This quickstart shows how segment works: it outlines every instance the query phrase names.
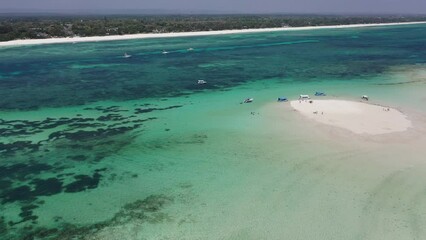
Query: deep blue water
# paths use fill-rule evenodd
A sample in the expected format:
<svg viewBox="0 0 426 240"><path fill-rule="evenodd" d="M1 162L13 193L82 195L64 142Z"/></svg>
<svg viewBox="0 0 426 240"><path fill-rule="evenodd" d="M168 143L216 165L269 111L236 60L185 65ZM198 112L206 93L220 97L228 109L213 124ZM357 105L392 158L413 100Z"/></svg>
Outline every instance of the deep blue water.
<svg viewBox="0 0 426 240"><path fill-rule="evenodd" d="M284 32L161 39L48 45L1 49L0 54L0 109L32 109L48 106L56 107L82 104L99 100L112 99L118 100L174 96L200 90L192 83L198 79L208 78L210 83L208 88L218 89L238 85L248 81L276 79L283 81L317 81L321 79L338 79L344 81L355 77L374 76L393 66L424 63L426 51L426 25L366 28ZM121 56L127 51L133 58L126 59ZM167 50L169 54L162 54L162 50ZM194 51L186 50L194 47Z"/></svg>

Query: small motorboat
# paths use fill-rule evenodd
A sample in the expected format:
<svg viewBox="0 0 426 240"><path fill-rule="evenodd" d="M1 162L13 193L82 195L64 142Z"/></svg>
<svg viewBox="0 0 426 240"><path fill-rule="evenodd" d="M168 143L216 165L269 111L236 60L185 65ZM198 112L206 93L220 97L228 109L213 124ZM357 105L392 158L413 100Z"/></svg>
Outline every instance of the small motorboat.
<svg viewBox="0 0 426 240"><path fill-rule="evenodd" d="M163 49L162 54L168 54L170 52L168 52L164 50Z"/></svg>
<svg viewBox="0 0 426 240"><path fill-rule="evenodd" d="M197 84L201 84L200 85L208 83L204 80L198 80Z"/></svg>
<svg viewBox="0 0 426 240"><path fill-rule="evenodd" d="M191 48L188 48L187 51L193 51L195 49Z"/></svg>
<svg viewBox="0 0 426 240"><path fill-rule="evenodd" d="M325 96L327 95L323 92L317 92L316 91L315 96Z"/></svg>
<svg viewBox="0 0 426 240"><path fill-rule="evenodd" d="M360 98L363 100L364 100L368 101L369 99L370 98L366 95L364 95Z"/></svg>
<svg viewBox="0 0 426 240"><path fill-rule="evenodd" d="M126 58L131 58L132 56L126 53L125 53L123 57Z"/></svg>
<svg viewBox="0 0 426 240"><path fill-rule="evenodd" d="M285 97L278 97L277 101L280 102L286 102L289 100Z"/></svg>
<svg viewBox="0 0 426 240"><path fill-rule="evenodd" d="M243 101L245 103L251 103L255 100L252 98L248 98Z"/></svg>

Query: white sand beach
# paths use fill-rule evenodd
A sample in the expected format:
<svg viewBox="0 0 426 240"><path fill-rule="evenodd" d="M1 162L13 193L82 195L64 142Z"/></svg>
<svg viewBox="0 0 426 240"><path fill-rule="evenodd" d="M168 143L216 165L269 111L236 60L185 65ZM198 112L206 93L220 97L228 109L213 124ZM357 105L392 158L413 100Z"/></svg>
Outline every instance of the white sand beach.
<svg viewBox="0 0 426 240"><path fill-rule="evenodd" d="M253 29L226 30L214 31L185 32L159 33L147 33L139 34L121 35L101 36L83 37L61 38L33 39L11 40L13 41L0 42L0 47L7 47L29 45L51 44L60 43L94 42L103 41L126 40L138 39L159 38L182 37L200 36L219 35L227 34L248 33L273 32L282 31L312 30L317 29L327 29L350 28L367 27L388 26L399 25L422 24L426 24L426 22L402 22L398 23L390 23L368 24L335 25L331 26L318 26L296 27L269 28Z"/></svg>
<svg viewBox="0 0 426 240"><path fill-rule="evenodd" d="M395 132L401 132L406 130L413 125L406 115L395 109L361 102L342 100L321 100L303 101L294 100L290 102L292 107L303 115L309 118L324 124L330 125L346 129L358 134L369 134L373 135L390 133Z"/></svg>

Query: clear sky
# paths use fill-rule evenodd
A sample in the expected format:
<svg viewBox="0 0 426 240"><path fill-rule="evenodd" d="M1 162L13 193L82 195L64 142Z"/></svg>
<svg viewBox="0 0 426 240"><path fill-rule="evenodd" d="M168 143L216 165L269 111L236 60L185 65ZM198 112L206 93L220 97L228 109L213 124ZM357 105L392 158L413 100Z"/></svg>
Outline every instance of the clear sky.
<svg viewBox="0 0 426 240"><path fill-rule="evenodd" d="M385 13L403 13L426 14L426 0L0 0L0 10L39 11L75 11L79 10L92 11L109 11L130 9L134 10L139 9L175 10L179 11L206 12L210 11L213 12L259 13L365 13Z"/></svg>

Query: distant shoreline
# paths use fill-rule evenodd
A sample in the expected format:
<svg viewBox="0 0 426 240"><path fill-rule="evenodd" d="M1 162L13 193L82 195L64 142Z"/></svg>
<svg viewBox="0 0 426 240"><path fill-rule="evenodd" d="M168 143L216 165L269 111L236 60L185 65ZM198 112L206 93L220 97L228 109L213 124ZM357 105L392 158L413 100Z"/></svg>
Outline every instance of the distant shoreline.
<svg viewBox="0 0 426 240"><path fill-rule="evenodd" d="M188 32L153 33L132 34L126 35L95 36L87 37L57 38L13 40L12 41L0 42L0 47L9 47L31 45L54 44L67 43L90 42L110 41L125 40L143 39L160 38L183 37L201 36L222 35L227 34L250 33L272 32L285 31L310 30L323 29L355 28L362 27L390 26L420 24L426 24L426 22L401 22L397 23L385 23L363 24L336 25L324 26L316 26L294 27L271 28L249 29L228 30L210 31Z"/></svg>

